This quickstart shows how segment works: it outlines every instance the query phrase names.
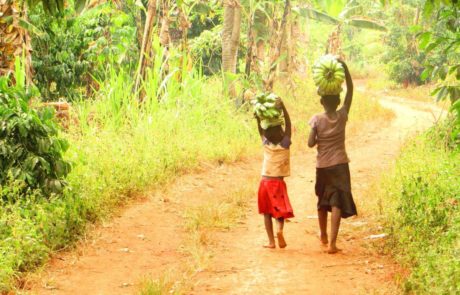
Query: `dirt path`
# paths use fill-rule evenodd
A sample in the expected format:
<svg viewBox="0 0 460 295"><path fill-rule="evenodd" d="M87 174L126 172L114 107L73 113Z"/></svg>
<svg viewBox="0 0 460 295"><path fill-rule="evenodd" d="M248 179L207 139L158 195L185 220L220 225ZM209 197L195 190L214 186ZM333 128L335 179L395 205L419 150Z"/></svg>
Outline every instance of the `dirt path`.
<svg viewBox="0 0 460 295"><path fill-rule="evenodd" d="M286 227L287 249L273 251L260 248L266 239L262 219L256 212L256 202L252 205L246 222L232 231L218 234L214 257L210 268L196 275L193 294L355 294L384 293L391 284L391 280L395 267L387 257L381 256L369 247L370 240L364 238L371 233L380 234L372 218L372 212L365 211L374 200L369 186L383 170L390 166L405 138L418 130L422 130L432 125L434 116L425 109L415 107L401 98L381 98L381 103L395 112L396 117L389 126L383 128L366 126L366 131L351 138L347 144L349 155L352 160L351 167L353 191L360 215L356 218L344 220L338 242L344 251L337 255L324 254L317 238L317 220L315 216L314 176L315 154L313 150L295 153L292 160L292 176L286 180L296 216ZM247 178L259 174L260 159L252 159L233 165L225 165L192 175L181 177L168 191L150 196L134 204L110 223L94 231L89 239L72 252L55 257L42 275L39 283L33 286L31 294L131 294L136 292L136 284L142 276L157 276L172 265L180 265L185 258L180 250L185 234L183 229L181 211L189 206L202 203L225 194L228 188L245 182ZM439 109L429 109L434 113L439 113Z"/></svg>

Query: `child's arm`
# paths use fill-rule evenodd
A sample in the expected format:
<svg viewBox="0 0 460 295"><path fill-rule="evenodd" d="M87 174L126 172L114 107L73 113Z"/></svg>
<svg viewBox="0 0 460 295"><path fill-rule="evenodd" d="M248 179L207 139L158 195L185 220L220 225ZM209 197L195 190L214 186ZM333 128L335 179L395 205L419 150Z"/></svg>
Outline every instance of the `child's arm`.
<svg viewBox="0 0 460 295"><path fill-rule="evenodd" d="M308 141L308 146L311 148L315 146L317 142L317 131L316 127L313 127L310 132L309 138Z"/></svg>
<svg viewBox="0 0 460 295"><path fill-rule="evenodd" d="M347 114L349 111L351 106L353 95L353 84L351 76L348 68L345 62L340 59L337 61L340 62L344 68L346 81L347 91L343 107L345 107L347 111Z"/></svg>
<svg viewBox="0 0 460 295"><path fill-rule="evenodd" d="M291 129L291 122L289 114L283 102L281 100L281 106L283 111L285 122L285 137L291 139L292 130Z"/></svg>
<svg viewBox="0 0 460 295"><path fill-rule="evenodd" d="M263 130L260 124L260 119L255 113L254 116L256 118L257 122L258 131L261 138L263 141Z"/></svg>

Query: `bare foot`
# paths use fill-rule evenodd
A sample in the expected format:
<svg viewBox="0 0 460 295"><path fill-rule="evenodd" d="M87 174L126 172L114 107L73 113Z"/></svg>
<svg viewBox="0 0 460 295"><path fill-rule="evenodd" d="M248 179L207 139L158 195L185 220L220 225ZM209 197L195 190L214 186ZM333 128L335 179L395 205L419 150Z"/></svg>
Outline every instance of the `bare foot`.
<svg viewBox="0 0 460 295"><path fill-rule="evenodd" d="M274 244L266 244L268 245L264 245L263 248L274 249L276 248L276 245Z"/></svg>
<svg viewBox="0 0 460 295"><path fill-rule="evenodd" d="M284 238L283 232L278 232L277 235L278 240L278 244L280 248L285 248L287 246L286 242Z"/></svg>
<svg viewBox="0 0 460 295"><path fill-rule="evenodd" d="M320 238L320 240L322 244L322 245L326 246L324 245L328 245L328 239L327 235L321 235Z"/></svg>
<svg viewBox="0 0 460 295"><path fill-rule="evenodd" d="M342 249L340 249L335 246L330 246L327 252L329 254L335 254L342 251Z"/></svg>

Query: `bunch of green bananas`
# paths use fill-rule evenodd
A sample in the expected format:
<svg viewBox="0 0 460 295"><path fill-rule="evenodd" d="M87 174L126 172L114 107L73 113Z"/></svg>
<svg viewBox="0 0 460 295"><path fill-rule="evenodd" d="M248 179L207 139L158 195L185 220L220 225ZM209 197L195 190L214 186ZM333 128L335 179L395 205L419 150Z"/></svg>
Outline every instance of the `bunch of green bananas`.
<svg viewBox="0 0 460 295"><path fill-rule="evenodd" d="M325 55L320 58L313 66L313 78L315 83L318 88L318 94L322 96L325 95L338 95L342 90L342 84L345 78L345 75L343 67L337 60L333 55Z"/></svg>
<svg viewBox="0 0 460 295"><path fill-rule="evenodd" d="M273 93L260 93L256 97L250 101L254 107L255 114L259 117L261 126L263 129L284 124L284 119L282 118L281 101L277 95Z"/></svg>

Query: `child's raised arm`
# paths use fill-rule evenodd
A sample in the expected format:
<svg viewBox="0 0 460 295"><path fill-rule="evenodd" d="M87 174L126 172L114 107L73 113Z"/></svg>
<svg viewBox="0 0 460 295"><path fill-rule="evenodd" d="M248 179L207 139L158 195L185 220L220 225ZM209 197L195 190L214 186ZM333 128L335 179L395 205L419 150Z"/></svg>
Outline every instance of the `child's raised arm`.
<svg viewBox="0 0 460 295"><path fill-rule="evenodd" d="M292 130L291 129L291 122L289 114L283 102L281 100L281 106L283 111L285 122L285 136L291 139Z"/></svg>
<svg viewBox="0 0 460 295"><path fill-rule="evenodd" d="M353 84L351 76L348 68L345 62L340 59L337 61L342 64L343 68L344 68L346 81L347 91L343 107L345 107L347 111L347 114L349 111L351 106L353 95Z"/></svg>
<svg viewBox="0 0 460 295"><path fill-rule="evenodd" d="M255 113L254 116L256 118L257 122L258 131L261 138L263 141L263 130L260 124L260 119Z"/></svg>

